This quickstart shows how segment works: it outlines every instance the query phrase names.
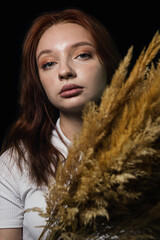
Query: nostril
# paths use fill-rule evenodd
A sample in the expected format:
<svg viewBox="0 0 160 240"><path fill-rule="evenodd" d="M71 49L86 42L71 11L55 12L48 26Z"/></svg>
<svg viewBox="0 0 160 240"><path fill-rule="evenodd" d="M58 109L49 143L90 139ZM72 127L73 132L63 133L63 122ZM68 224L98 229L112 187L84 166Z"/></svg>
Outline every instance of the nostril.
<svg viewBox="0 0 160 240"><path fill-rule="evenodd" d="M61 73L59 74L59 78L60 80L67 79L71 79L76 77L76 73L72 72L64 72L66 73Z"/></svg>

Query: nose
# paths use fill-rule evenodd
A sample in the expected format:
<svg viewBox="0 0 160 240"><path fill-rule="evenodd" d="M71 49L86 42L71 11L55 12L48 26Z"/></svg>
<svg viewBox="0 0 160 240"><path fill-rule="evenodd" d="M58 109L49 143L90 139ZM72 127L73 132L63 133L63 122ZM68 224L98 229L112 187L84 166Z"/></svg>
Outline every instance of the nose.
<svg viewBox="0 0 160 240"><path fill-rule="evenodd" d="M59 66L58 76L59 80L66 80L75 78L77 75L72 65L72 68L70 63L69 65L69 62L65 61L64 63L64 61L60 63Z"/></svg>

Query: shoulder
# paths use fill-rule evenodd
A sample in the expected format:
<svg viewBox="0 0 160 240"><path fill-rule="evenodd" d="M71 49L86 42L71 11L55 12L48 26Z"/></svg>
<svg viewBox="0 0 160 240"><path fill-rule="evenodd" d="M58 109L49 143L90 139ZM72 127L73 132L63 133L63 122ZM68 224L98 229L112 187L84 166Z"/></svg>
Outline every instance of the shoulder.
<svg viewBox="0 0 160 240"><path fill-rule="evenodd" d="M8 176L5 174L13 172L12 170L15 168L16 163L15 159L16 157L16 153L12 151L14 150L10 149L6 151L0 156L0 176Z"/></svg>
<svg viewBox="0 0 160 240"><path fill-rule="evenodd" d="M12 192L18 196L20 196L22 191L24 187L23 186L29 185L29 173L27 165L23 163L22 172L21 170L17 163L16 159L18 158L18 153L12 149L9 149L0 156L0 182L1 188L3 185L3 188L7 189L11 192L10 193Z"/></svg>
<svg viewBox="0 0 160 240"><path fill-rule="evenodd" d="M6 173L8 173L12 175L17 173L18 175L20 172L20 168L19 170L18 165L16 160L18 157L18 153L12 149L11 148L9 149L3 153L0 157L0 176L6 176Z"/></svg>
<svg viewBox="0 0 160 240"><path fill-rule="evenodd" d="M39 207L45 209L45 199L44 195L48 189L46 186L38 187L35 183L30 180L29 176L29 172L27 167L25 163L21 166L23 167L22 172L16 162L16 157L18 157L16 152L9 149L0 156L0 228L18 228L23 226L23 221L28 226L32 225L32 229L36 225L37 217L39 220L38 215L30 213L25 214L25 210L29 208L35 207ZM38 225L42 225L41 223Z"/></svg>
<svg viewBox="0 0 160 240"><path fill-rule="evenodd" d="M13 228L22 227L22 225L23 217L21 213L23 208L23 204L21 198L21 193L20 184L22 183L21 172L16 163L14 159L14 153L9 149L0 156L0 227L8 228L12 227Z"/></svg>

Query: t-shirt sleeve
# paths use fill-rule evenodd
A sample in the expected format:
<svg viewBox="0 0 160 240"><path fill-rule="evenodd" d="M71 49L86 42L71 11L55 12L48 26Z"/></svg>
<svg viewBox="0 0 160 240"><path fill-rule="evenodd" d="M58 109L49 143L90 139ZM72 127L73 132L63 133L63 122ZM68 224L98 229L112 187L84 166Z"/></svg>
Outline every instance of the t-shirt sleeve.
<svg viewBox="0 0 160 240"><path fill-rule="evenodd" d="M19 170L17 166L12 160L10 154L6 152L0 158L0 228L21 228L23 225L23 220L24 210L19 191L19 180L20 182L19 174Z"/></svg>

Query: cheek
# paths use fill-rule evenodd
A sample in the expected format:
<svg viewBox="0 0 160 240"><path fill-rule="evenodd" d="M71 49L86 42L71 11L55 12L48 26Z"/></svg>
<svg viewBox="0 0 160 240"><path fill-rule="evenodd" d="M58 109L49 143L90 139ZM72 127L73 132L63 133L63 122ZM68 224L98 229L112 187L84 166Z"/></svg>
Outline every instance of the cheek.
<svg viewBox="0 0 160 240"><path fill-rule="evenodd" d="M95 68L94 72L92 69L92 85L94 89L94 91L95 91L100 94L102 94L102 93L104 90L107 84L107 74L105 68L104 69L101 65L99 68Z"/></svg>
<svg viewBox="0 0 160 240"><path fill-rule="evenodd" d="M92 92L91 96L92 100L96 102L97 103L99 103L105 89L107 84L107 78L106 71L100 71L102 70L98 71L97 71L94 78L94 82L92 82L92 88L91 90Z"/></svg>
<svg viewBox="0 0 160 240"><path fill-rule="evenodd" d="M40 81L47 95L49 95L51 91L52 88L52 91L56 90L56 81L54 81L54 77L53 74L44 74L46 75L41 74L39 75L40 77Z"/></svg>
<svg viewBox="0 0 160 240"><path fill-rule="evenodd" d="M51 103L52 104L56 107L57 100L58 94L57 96L58 89L56 85L53 81L54 80L50 81L49 79L40 78L42 79L40 80L43 88L45 92L48 99Z"/></svg>
<svg viewBox="0 0 160 240"><path fill-rule="evenodd" d="M99 83L100 83L101 81L102 85L106 85L107 81L107 75L105 67L104 67L98 62L99 63L95 62L94 63L94 64L89 65L89 64L82 67L83 68L77 69L78 76L82 79L86 79L87 82L90 83L94 84Z"/></svg>

